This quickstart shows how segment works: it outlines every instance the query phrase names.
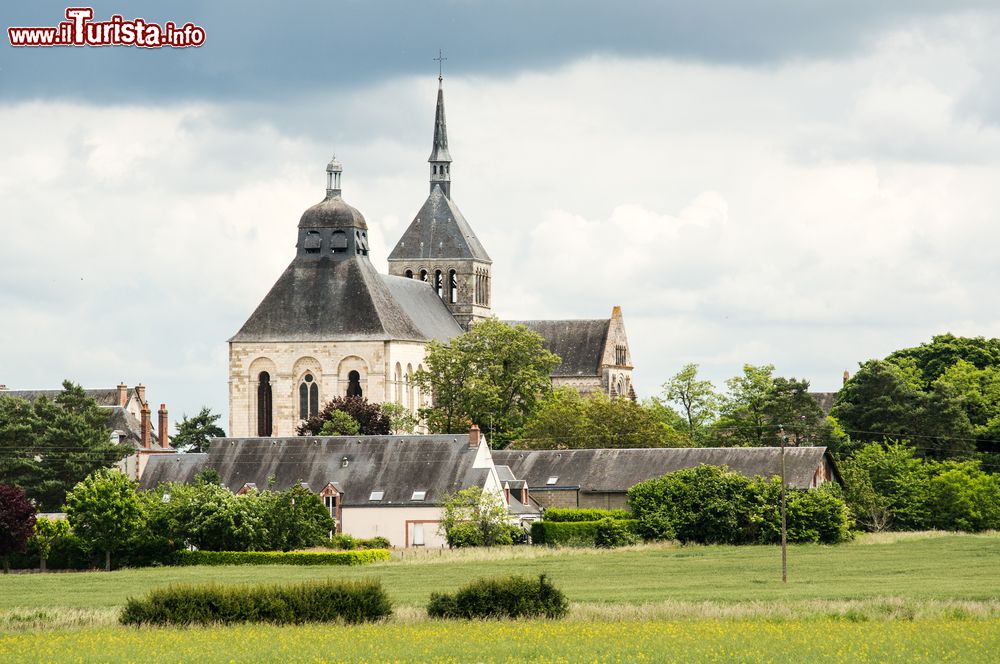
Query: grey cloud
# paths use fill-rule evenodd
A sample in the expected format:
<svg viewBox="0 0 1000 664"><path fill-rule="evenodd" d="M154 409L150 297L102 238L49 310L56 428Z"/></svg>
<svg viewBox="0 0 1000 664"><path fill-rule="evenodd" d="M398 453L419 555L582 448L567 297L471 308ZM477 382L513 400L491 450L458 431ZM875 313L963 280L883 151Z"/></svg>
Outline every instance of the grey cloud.
<svg viewBox="0 0 1000 664"><path fill-rule="evenodd" d="M822 3L793 0L688 2L607 2L603 0L512 1L358 2L319 0L278 4L263 1L207 2L184 0L167 3L145 0L138 2L93 2L96 19L116 13L157 22L194 22L206 28L207 43L199 49L69 48L3 48L0 62L0 99L67 98L95 101L170 101L200 99L290 100L323 89L353 88L391 77L434 73L433 55L438 48L446 49L448 73L494 75L556 66L592 54L668 57L717 63L763 66L792 59L838 57L863 47L884 28L911 20L990 4L981 0L948 3L850 0ZM67 4L44 0L5 7L4 25L56 25Z"/></svg>

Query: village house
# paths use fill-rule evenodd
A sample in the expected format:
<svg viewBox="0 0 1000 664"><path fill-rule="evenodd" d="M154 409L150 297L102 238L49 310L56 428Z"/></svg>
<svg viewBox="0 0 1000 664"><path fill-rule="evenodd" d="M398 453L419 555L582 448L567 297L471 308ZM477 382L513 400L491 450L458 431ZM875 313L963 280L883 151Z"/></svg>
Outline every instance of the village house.
<svg viewBox="0 0 1000 664"><path fill-rule="evenodd" d="M727 466L730 470L746 476L779 477L781 470L781 447L729 448L657 448L623 449L533 450L495 450L492 455L495 463L508 467L513 475L526 481L531 499L541 507L592 508L614 509L627 507L627 490L636 484L677 470L705 465ZM825 447L789 447L784 450L787 486L809 490L829 481L840 481L839 474Z"/></svg>

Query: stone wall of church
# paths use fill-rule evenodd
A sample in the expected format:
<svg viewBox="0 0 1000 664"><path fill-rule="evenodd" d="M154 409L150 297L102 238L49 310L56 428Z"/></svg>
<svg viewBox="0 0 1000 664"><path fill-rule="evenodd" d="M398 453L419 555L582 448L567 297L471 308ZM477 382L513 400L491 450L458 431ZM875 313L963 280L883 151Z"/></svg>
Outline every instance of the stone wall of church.
<svg viewBox="0 0 1000 664"><path fill-rule="evenodd" d="M261 372L267 372L271 386L272 416L272 436L293 436L297 426L301 423L299 389L306 375L310 374L318 388L320 407L334 397L347 395L350 373L357 370L362 395L374 402L394 401L398 390L405 404L418 408L422 397L415 388L413 402L408 400L411 391L406 381L406 368L411 366L413 371L422 366L425 344L417 342L350 341L346 342L230 342L229 402L230 408L229 435L235 437L258 436L258 388ZM397 381L396 365L401 369L402 381Z"/></svg>

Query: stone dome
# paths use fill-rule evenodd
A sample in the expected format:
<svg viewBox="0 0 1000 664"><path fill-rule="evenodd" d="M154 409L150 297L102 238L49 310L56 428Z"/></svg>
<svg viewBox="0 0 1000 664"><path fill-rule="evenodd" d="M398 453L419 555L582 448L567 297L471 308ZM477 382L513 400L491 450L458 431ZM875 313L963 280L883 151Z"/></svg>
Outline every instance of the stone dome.
<svg viewBox="0 0 1000 664"><path fill-rule="evenodd" d="M340 195L337 193L329 196L321 202L307 209L303 214L298 225L299 229L308 228L342 228L367 229L366 221L360 211L346 203Z"/></svg>

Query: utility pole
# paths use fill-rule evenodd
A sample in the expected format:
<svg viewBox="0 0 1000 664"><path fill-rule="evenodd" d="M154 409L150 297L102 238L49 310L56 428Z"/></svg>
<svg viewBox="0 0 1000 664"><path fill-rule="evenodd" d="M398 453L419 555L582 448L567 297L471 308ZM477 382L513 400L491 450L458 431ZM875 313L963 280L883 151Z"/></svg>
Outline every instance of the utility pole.
<svg viewBox="0 0 1000 664"><path fill-rule="evenodd" d="M779 434L781 445L780 465L781 497L781 548L782 570L782 582L787 584L787 521L786 517L785 456L786 437L783 426L779 425Z"/></svg>

